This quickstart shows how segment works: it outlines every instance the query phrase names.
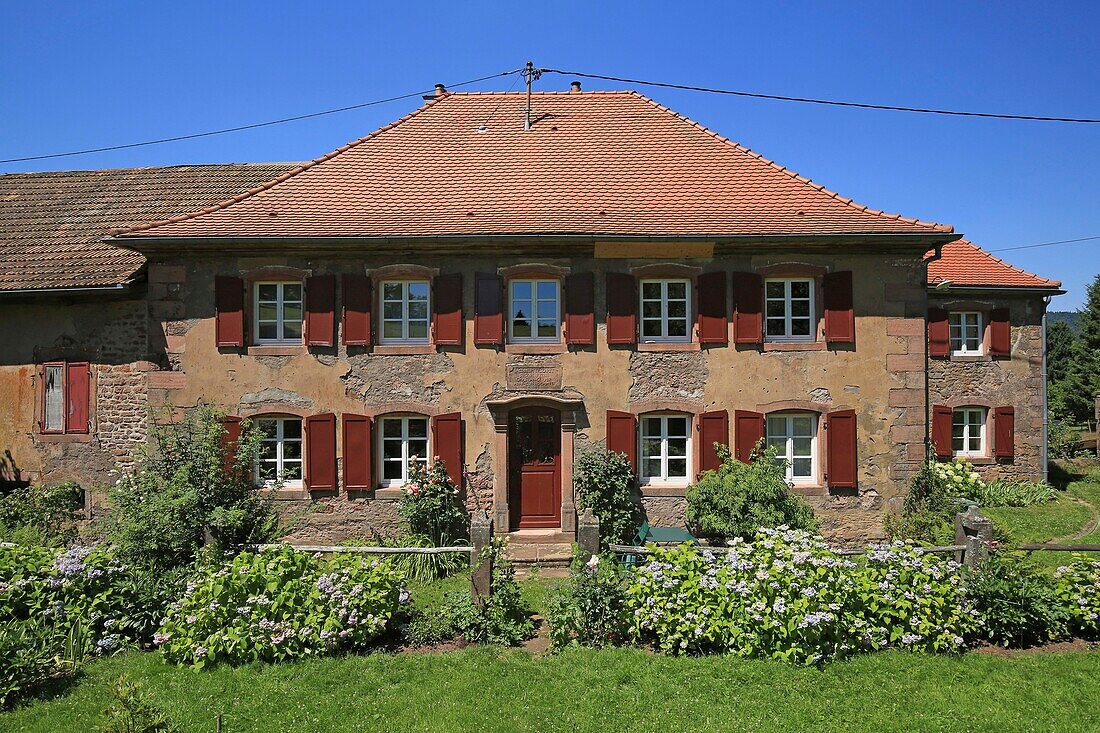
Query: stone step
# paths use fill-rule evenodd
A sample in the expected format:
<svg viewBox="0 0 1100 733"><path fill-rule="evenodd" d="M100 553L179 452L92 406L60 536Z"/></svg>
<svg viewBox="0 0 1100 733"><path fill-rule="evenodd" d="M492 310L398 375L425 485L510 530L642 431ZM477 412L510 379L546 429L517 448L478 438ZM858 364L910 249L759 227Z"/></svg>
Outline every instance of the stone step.
<svg viewBox="0 0 1100 733"><path fill-rule="evenodd" d="M569 546L575 541L574 533L565 533L558 530L518 530L498 535L508 539L510 545L528 545L532 544L547 545L557 545L561 544Z"/></svg>
<svg viewBox="0 0 1100 733"><path fill-rule="evenodd" d="M510 560L517 565L524 564L537 564L549 566L566 566L571 562L573 553L572 544L558 543L515 543L509 542L507 553Z"/></svg>

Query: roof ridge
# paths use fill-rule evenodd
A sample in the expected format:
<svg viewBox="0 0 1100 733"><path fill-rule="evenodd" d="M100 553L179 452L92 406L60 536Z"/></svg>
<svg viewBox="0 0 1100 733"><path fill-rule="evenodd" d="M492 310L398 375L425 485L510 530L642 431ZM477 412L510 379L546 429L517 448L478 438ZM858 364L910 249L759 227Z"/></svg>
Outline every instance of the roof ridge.
<svg viewBox="0 0 1100 733"><path fill-rule="evenodd" d="M29 176L45 176L69 174L93 174L146 171L173 170L171 169L210 167L218 168L241 167L257 168L264 167L285 167L289 165L302 165L300 161L246 162L204 163L188 163L157 166L145 166L89 169L67 169L47 171L21 171L0 173L0 177Z"/></svg>
<svg viewBox="0 0 1100 733"><path fill-rule="evenodd" d="M198 211L132 227L121 228L107 233L109 237L117 237L148 230L161 226L191 219L223 209L233 204L251 197L299 174L323 163L405 122L450 96L450 93L424 101L425 103L403 116L318 158L306 162L272 180L251 189L243 193Z"/></svg>
<svg viewBox="0 0 1100 733"><path fill-rule="evenodd" d="M863 212L893 220L927 227L933 230L948 233L954 233L954 226L904 216L899 213L891 213L878 209L872 209L838 193L821 184L769 159L739 142L726 137L702 124L674 110L635 90L626 90L627 92L652 105L656 108L681 120L720 141L727 144L748 155L757 159L778 171L787 175L844 204Z"/></svg>

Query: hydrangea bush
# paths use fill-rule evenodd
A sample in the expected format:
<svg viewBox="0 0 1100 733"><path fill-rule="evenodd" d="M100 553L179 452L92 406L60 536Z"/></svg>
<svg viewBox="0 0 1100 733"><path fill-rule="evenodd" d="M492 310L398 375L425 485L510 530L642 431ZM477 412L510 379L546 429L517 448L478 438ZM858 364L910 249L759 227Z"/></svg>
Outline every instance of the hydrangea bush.
<svg viewBox="0 0 1100 733"><path fill-rule="evenodd" d="M289 548L280 548L257 553L243 552L225 564L209 566L188 583L183 598L171 606L161 630L153 637L167 661L202 668L218 662L237 663L286 660L365 648L385 632L400 603L408 600L401 574L391 562L346 554L325 558Z"/></svg>
<svg viewBox="0 0 1100 733"><path fill-rule="evenodd" d="M858 561L837 556L819 537L782 527L759 530L752 543L735 540L727 552L701 551L686 545L671 549L658 549L650 562L640 568L626 590L635 637L669 653L724 652L746 657L767 657L810 665L851 653L888 647L941 652L962 650L976 622L965 596L957 564L918 552L901 543L871 548L867 557Z"/></svg>
<svg viewBox="0 0 1100 733"><path fill-rule="evenodd" d="M936 473L939 479L943 481L952 495L961 497L970 498L982 494L987 485L971 463L962 459L956 459L949 462L932 462L930 466L932 471Z"/></svg>
<svg viewBox="0 0 1100 733"><path fill-rule="evenodd" d="M1071 565L1058 567L1055 573L1056 593L1067 613L1071 631L1087 637L1095 637L1100 634L1100 560L1092 560L1078 554Z"/></svg>

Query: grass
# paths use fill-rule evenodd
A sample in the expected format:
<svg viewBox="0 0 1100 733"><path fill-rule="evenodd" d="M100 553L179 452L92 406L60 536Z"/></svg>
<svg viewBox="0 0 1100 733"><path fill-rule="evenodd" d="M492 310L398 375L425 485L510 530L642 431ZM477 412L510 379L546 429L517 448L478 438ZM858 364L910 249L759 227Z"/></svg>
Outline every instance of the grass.
<svg viewBox="0 0 1100 733"><path fill-rule="evenodd" d="M975 654L953 657L886 652L832 664L821 670L796 668L785 664L718 657L676 659L633 650L576 650L557 656L533 656L523 651L481 648L443 654L397 655L378 654L280 665L221 668L199 673L166 665L152 653L130 653L95 663L67 694L0 715L0 731L96 731L101 710L109 703L109 689L123 672L143 682L149 695L183 731L213 731L215 714L224 712L226 733L293 731L458 731L463 730L644 732L678 730L829 731L1100 731L1100 653L1090 652L1036 654L1011 658Z"/></svg>

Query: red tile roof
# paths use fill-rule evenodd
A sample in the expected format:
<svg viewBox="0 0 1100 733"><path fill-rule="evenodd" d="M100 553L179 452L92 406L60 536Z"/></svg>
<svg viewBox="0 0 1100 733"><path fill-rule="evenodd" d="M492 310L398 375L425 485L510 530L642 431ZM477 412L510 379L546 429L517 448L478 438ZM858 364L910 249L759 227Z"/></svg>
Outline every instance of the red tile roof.
<svg viewBox="0 0 1100 733"><path fill-rule="evenodd" d="M114 286L130 279L145 262L141 255L103 241L108 231L194 210L247 190L298 165L293 163L196 165L151 168L6 174L0 176L0 292L15 290Z"/></svg>
<svg viewBox="0 0 1100 733"><path fill-rule="evenodd" d="M1011 265L964 239L944 244L941 258L928 264L928 281L931 286L948 279L956 286L991 286L1053 289L1060 287L1062 282L1041 277Z"/></svg>
<svg viewBox="0 0 1100 733"><path fill-rule="evenodd" d="M449 93L430 101L403 118L253 190L201 211L138 227L122 237L370 237L568 234L619 236L694 236L951 233L951 227L869 209L794 173L635 92L534 93L532 130L523 131L524 93Z"/></svg>

